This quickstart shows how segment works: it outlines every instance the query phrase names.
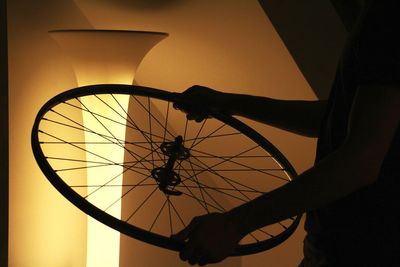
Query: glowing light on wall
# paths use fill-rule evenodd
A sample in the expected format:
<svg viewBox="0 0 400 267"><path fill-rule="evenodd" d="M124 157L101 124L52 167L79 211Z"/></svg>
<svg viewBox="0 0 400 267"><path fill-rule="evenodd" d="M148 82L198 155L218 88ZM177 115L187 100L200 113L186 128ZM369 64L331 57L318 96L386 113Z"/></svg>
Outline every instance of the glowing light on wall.
<svg viewBox="0 0 400 267"><path fill-rule="evenodd" d="M138 66L143 58L153 46L168 35L164 33L133 31L93 30L59 30L49 32L70 59L79 86L95 84L132 84ZM87 267L119 267L119 257L120 233L104 225L88 216L87 227ZM99 160L95 155L105 155L114 162L123 162L124 154L123 146L118 149L94 145L102 137L85 132L86 150L93 153L86 153L87 162ZM87 184L101 184L117 173L122 173L122 166L117 164L106 169L98 168L87 168ZM121 187L115 187L115 189L90 195L88 200L100 207L107 207L109 203L121 197ZM107 131L93 114L83 111L82 115L84 126L101 134ZM83 97L81 101L82 108L89 107L94 113L104 107L97 97ZM116 139L125 140L125 125L115 126L115 122L111 127ZM118 219L121 215L121 202L113 205L107 212ZM118 102L127 113L129 102L129 96L118 96ZM122 174L113 180L113 184L122 185ZM89 188L87 193L89 194L96 188Z"/></svg>

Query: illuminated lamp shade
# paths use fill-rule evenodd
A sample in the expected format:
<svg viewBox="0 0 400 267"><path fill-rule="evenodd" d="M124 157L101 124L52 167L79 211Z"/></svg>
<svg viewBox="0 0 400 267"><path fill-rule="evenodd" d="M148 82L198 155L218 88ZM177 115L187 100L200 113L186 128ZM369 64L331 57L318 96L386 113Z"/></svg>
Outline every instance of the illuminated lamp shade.
<svg viewBox="0 0 400 267"><path fill-rule="evenodd" d="M167 33L136 31L112 30L55 30L49 32L51 36L69 58L79 86L98 84L132 84L139 64L152 47L167 36ZM120 233L98 222L92 218L88 216L87 227L87 267L115 267L119 266ZM112 147L112 151L106 146L101 147L94 145L101 137L94 135L87 131L84 137L86 145L86 150L93 153L86 153L86 162L99 160L93 155L106 155L114 162L122 162L124 157L124 149ZM87 167L87 184L101 183L116 173L123 173L122 166L117 165L105 169ZM89 201L100 207L106 205L111 201L121 197L121 187L116 185L115 189L90 195L92 189L88 188ZM100 133L104 130L91 113L82 111L83 126ZM95 112L100 109L104 108L95 97L84 97L80 99L82 108L86 107ZM121 215L121 203L117 203L107 212L118 219ZM120 125L118 130L114 128L113 132L119 140L125 140L125 125ZM119 104L127 111L129 103L129 96L117 95ZM113 180L113 184L122 185L122 175Z"/></svg>

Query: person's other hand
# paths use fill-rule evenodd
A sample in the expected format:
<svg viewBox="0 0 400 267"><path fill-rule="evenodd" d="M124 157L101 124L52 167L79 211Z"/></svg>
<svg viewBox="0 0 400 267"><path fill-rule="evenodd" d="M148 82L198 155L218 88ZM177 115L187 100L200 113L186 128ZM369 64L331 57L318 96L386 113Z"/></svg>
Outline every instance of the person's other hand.
<svg viewBox="0 0 400 267"><path fill-rule="evenodd" d="M180 257L182 261L187 261L192 265L198 264L201 266L211 263L216 263L223 260L233 253L235 248L243 236L240 235L236 223L229 218L226 213L211 213L206 215L195 217L188 226L178 233L170 237L178 241L184 242L184 246L180 252Z"/></svg>
<svg viewBox="0 0 400 267"><path fill-rule="evenodd" d="M209 112L221 109L221 103L220 103L223 93L203 86L196 85L189 88L182 93L176 93L177 101L173 105L174 108L181 110L186 113L189 120L194 120L199 123L205 119L210 117Z"/></svg>

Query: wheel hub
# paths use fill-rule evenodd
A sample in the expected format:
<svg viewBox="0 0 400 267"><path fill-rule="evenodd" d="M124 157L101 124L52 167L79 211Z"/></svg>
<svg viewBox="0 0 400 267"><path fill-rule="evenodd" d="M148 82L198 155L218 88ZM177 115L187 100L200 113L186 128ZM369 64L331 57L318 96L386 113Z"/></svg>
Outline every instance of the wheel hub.
<svg viewBox="0 0 400 267"><path fill-rule="evenodd" d="M152 177L154 178L157 183L160 190L167 195L175 195L177 196L183 193L174 189L178 185L181 183L181 179L178 173L174 171L174 165L177 160L185 160L189 158L190 154L188 149L184 147L183 142L182 136L177 136L173 142L164 142L159 146L164 155L168 157L168 159L165 165L161 167L154 168L151 172Z"/></svg>

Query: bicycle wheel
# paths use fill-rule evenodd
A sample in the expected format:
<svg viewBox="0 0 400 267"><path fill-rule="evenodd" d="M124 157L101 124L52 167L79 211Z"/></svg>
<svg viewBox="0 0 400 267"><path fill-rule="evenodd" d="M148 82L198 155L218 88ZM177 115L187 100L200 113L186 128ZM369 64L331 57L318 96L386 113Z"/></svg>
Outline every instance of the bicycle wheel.
<svg viewBox="0 0 400 267"><path fill-rule="evenodd" d="M184 113L172 107L177 94L147 87L123 85L92 85L69 90L54 97L41 108L35 120L32 132L32 147L35 158L44 175L60 193L85 213L105 224L131 237L166 249L179 250L183 244L169 238L171 234L178 232L190 222L193 217L212 212L224 212L285 184L296 177L296 172L289 162L274 146L258 133L234 117L214 112L211 117L200 123L188 120ZM298 225L301 216L297 216L257 230L242 239L233 255L246 255L272 248L287 239Z"/></svg>

